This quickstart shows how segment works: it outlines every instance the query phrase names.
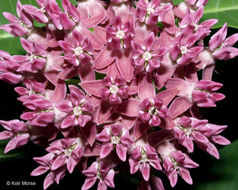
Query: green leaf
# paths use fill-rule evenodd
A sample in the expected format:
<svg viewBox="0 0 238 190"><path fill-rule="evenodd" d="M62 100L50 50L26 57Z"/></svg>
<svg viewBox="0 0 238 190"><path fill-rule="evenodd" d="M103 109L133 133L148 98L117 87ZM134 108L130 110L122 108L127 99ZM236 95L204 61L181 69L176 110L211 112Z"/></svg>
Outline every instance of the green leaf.
<svg viewBox="0 0 238 190"><path fill-rule="evenodd" d="M206 170L206 176L211 176L215 177L211 180L209 178L207 182L201 182L194 187L193 190L236 190L238 186L238 140L236 140L230 145L221 149L220 150L220 160L218 160L212 163L210 167Z"/></svg>
<svg viewBox="0 0 238 190"><path fill-rule="evenodd" d="M218 28L222 27L227 21L229 27L238 28L238 19L236 18L238 14L238 0L209 0L207 5L205 6L204 13L202 20L203 21L207 20L208 19L218 19L218 23L212 28ZM184 1L182 0L173 0L173 3L176 5Z"/></svg>
<svg viewBox="0 0 238 190"><path fill-rule="evenodd" d="M208 4L206 6L204 11L204 15L203 20L214 18L218 19L220 21L212 28L219 28L223 26L225 22L227 22L229 27L238 28L238 21L236 17L237 17L238 13L238 0L209 0Z"/></svg>
<svg viewBox="0 0 238 190"><path fill-rule="evenodd" d="M21 45L19 37L15 37L11 35L4 31L0 31L0 49L8 52L13 55L14 54L24 54L24 51Z"/></svg>

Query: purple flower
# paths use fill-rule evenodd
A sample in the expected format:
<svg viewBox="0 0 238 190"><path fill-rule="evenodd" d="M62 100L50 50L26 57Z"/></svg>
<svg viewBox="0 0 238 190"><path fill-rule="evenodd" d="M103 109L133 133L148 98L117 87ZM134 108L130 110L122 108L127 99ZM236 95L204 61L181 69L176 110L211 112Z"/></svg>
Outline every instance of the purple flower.
<svg viewBox="0 0 238 190"><path fill-rule="evenodd" d="M118 156L122 161L126 161L126 158L128 147L133 141L128 131L119 124L114 124L112 125L104 128L102 132L97 135L96 136L97 140L101 141L103 144L101 148L100 157L102 159L109 155L115 147Z"/></svg>
<svg viewBox="0 0 238 190"><path fill-rule="evenodd" d="M182 118L178 118L175 123L176 123L176 126L174 128L174 136L178 141L178 142L187 148L189 152L193 152L194 148L193 141L200 143L208 144L209 142L209 141L206 136L203 135L203 131L205 127L206 129L205 125L208 123L207 120L199 120L195 118L191 118L184 116Z"/></svg>
<svg viewBox="0 0 238 190"><path fill-rule="evenodd" d="M166 52L166 48L161 48L157 47L156 40L156 36L155 38L153 31L146 36L146 39L144 43L146 45L141 45L134 41L132 41L132 57L134 61L134 65L138 71L142 71L151 72L160 67L160 64Z"/></svg>
<svg viewBox="0 0 238 190"><path fill-rule="evenodd" d="M226 39L227 33L227 24L223 24L225 25L216 33L212 36L209 42L209 47L212 52L214 52L211 54L215 57L214 58L221 60L226 60L231 59L237 56L238 54L238 49L234 47L232 47L238 40L238 34L234 34L231 36L227 38Z"/></svg>
<svg viewBox="0 0 238 190"><path fill-rule="evenodd" d="M76 30L74 30L72 36L72 42L62 41L60 41L58 42L64 52L64 58L75 66L79 66L79 64L85 65L90 64L92 64L92 58L94 50L89 40L88 39L84 39L82 35Z"/></svg>
<svg viewBox="0 0 238 190"><path fill-rule="evenodd" d="M100 162L93 162L91 166L87 169L82 172L87 178L86 179L81 189L84 190L90 189L95 183L98 179L99 181L97 188L99 190L106 190L108 186L109 187L114 188L114 186L115 186L113 181L115 173L116 172L112 169L111 169L109 165L102 161Z"/></svg>
<svg viewBox="0 0 238 190"><path fill-rule="evenodd" d="M122 21L120 17L116 16L111 26L108 27L106 33L106 38L111 48L113 48L119 50L126 48L128 48L131 46L131 42L134 36L134 31L133 26L131 22L122 23Z"/></svg>
<svg viewBox="0 0 238 190"><path fill-rule="evenodd" d="M110 104L121 104L123 99L126 99L128 96L128 86L126 85L126 81L122 77L116 76L118 77L106 77L103 79L103 83L105 87L101 89L100 88L100 93L103 99L109 101Z"/></svg>
<svg viewBox="0 0 238 190"><path fill-rule="evenodd" d="M67 115L63 120L61 124L61 128L64 129L74 126L79 126L83 127L92 119L93 109L92 105L88 102L87 101L83 92L77 87L73 85L70 85L69 87L70 91L70 95L66 100L62 100L62 101L56 104L56 108L63 112L67 113Z"/></svg>
<svg viewBox="0 0 238 190"><path fill-rule="evenodd" d="M199 166L199 165L191 160L188 155L185 154L180 151L175 151L170 154L169 158L165 159L163 163L163 167L165 170L166 174L168 177L170 181L171 186L173 187L176 185L178 178L178 173L188 184L192 184L193 182L188 169L186 168L195 168Z"/></svg>
<svg viewBox="0 0 238 190"><path fill-rule="evenodd" d="M133 174L140 170L141 173L145 181L148 181L150 177L150 166L154 167L155 169L160 170L162 169L160 163L158 156L154 148L148 145L144 145L142 146L135 146L137 147L133 149L131 154L132 154L130 158L129 159L130 169L130 173Z"/></svg>
<svg viewBox="0 0 238 190"><path fill-rule="evenodd" d="M5 148L4 153L6 153L12 150L27 144L28 141L30 136L29 134L28 125L23 122L18 120L14 120L6 121L0 120L0 125L5 128L5 131L1 132L0 133L0 140L5 140L10 139L10 140Z"/></svg>
<svg viewBox="0 0 238 190"><path fill-rule="evenodd" d="M143 122L147 122L148 121L150 126L159 126L161 122L161 118L165 119L168 115L168 110L166 106L164 105L162 100L155 96L153 99L147 99L149 98L144 99L140 105L141 110L139 112L139 116Z"/></svg>
<svg viewBox="0 0 238 190"><path fill-rule="evenodd" d="M14 55L11 60L18 63L20 65L17 70L17 72L30 72L35 73L43 69L46 64L46 59L47 53L45 47L34 42L31 42L21 38L21 43L23 48L25 49L28 54L29 55L22 56L24 55Z"/></svg>

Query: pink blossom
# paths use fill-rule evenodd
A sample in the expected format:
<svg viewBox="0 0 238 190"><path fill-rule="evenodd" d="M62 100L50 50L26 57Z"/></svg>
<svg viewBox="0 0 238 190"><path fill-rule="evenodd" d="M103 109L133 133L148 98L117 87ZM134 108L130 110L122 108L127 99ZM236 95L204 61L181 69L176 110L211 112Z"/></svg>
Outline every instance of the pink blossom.
<svg viewBox="0 0 238 190"><path fill-rule="evenodd" d="M26 53L21 55L16 55L0 50L0 79L13 85L25 110L19 115L26 123L18 120L0 121L5 130L0 133L0 139L10 140L3 153L25 145L29 140L47 151L46 155L33 158L39 165L30 175L37 176L47 173L43 185L44 190L54 183L58 183L67 174L78 170L86 176L82 190L90 189L98 180L97 189L102 190L115 187L114 180L115 173L121 174L130 170L130 174L134 174L139 170L141 174L141 181L138 185L138 190L165 190L162 181L157 175L166 174L172 187L176 185L179 175L189 184L193 183L189 169L199 167L187 154L195 152L194 141L198 148L218 159L220 155L216 144L227 145L231 142L220 134L228 127L210 123L199 114L200 107L210 108L218 106L217 102L226 97L217 91L224 85L213 80L216 60L227 60L238 56L237 48L233 47L238 39L238 33L227 38L227 23L208 40L212 28L218 20L210 19L201 22L207 0L185 0L177 5L172 0L141 0L137 1L119 0L106 1L96 0L77 1L76 5L69 0L62 0L60 5L57 0L36 0L39 8L17 2L17 17L4 11L3 16L11 23L0 26L1 29L16 37L20 37L21 44Z"/></svg>
<svg viewBox="0 0 238 190"><path fill-rule="evenodd" d="M151 72L156 69L158 69L165 53L166 53L166 49L164 48L160 48L156 47L156 37L155 37L153 32L152 32L148 34L145 41L143 45L138 44L136 41L132 41L132 47L133 51L132 53L133 55L134 65L138 71L142 71Z"/></svg>
<svg viewBox="0 0 238 190"><path fill-rule="evenodd" d="M19 63L18 63L11 61L11 55L8 53L4 51L0 50L0 79L7 82L11 84L15 84L19 83L22 79L22 75L20 73L16 72L17 68L19 67Z"/></svg>
<svg viewBox="0 0 238 190"><path fill-rule="evenodd" d="M159 126L161 122L161 119L159 118L166 118L168 115L168 111L166 106L164 104L163 106L163 101L157 97L152 98L154 99L149 100L148 98L144 99L140 105L141 109L142 110L138 113L143 122L149 121L149 125L152 126Z"/></svg>
<svg viewBox="0 0 238 190"><path fill-rule="evenodd" d="M185 154L180 151L175 151L170 154L170 157L163 161L163 167L165 170L166 174L168 177L170 181L171 186L173 187L176 185L178 178L178 173L188 184L192 184L193 182L188 169L186 168L195 168L199 166L199 165L191 160L188 155Z"/></svg>
<svg viewBox="0 0 238 190"><path fill-rule="evenodd" d="M4 153L6 153L12 150L27 144L27 143L29 139L29 132L27 124L23 122L18 120L14 120L6 121L1 120L0 123L1 126L5 128L5 131L1 132L0 135L0 140L5 140L10 139L10 140L5 148Z"/></svg>
<svg viewBox="0 0 238 190"><path fill-rule="evenodd" d="M43 48L43 46L33 42L30 42L22 38L21 39L21 43L23 48L27 51L28 55L24 56L20 55L16 55L12 56L12 61L16 62L20 65L17 70L17 72L31 72L35 73L44 68L44 67L46 63L46 55L47 53L44 46Z"/></svg>
<svg viewBox="0 0 238 190"><path fill-rule="evenodd" d="M56 104L56 108L63 112L67 113L67 115L63 120L61 124L61 128L64 129L73 126L79 126L84 127L88 121L89 122L92 119L93 109L92 105L88 102L84 96L84 93L77 87L72 85L70 86L69 87L70 91L70 95L66 100L62 100L62 101Z"/></svg>
<svg viewBox="0 0 238 190"><path fill-rule="evenodd" d="M162 169L160 163L158 156L154 148L148 145L143 145L145 146L138 146L132 150L132 154L130 158L129 159L130 169L130 173L133 174L135 174L139 169L145 181L148 181L150 177L150 166L154 167L155 169L160 170Z"/></svg>
<svg viewBox="0 0 238 190"><path fill-rule="evenodd" d="M64 58L75 66L79 66L79 64L85 65L88 64L92 63L93 48L89 40L87 39L83 39L83 37L78 31L74 30L73 33L72 43L70 43L66 41L59 41L59 44L63 50L65 54Z"/></svg>
<svg viewBox="0 0 238 190"><path fill-rule="evenodd" d="M4 30L14 36L26 36L30 30L33 26L33 20L31 16L24 10L22 5L19 0L18 2L17 0L17 6L16 8L19 19L15 16L12 14L7 12L3 12L4 17L8 20L10 24L8 24L0 26L0 29Z"/></svg>
<svg viewBox="0 0 238 190"><path fill-rule="evenodd" d="M200 143L207 144L209 143L209 141L203 133L204 128L206 128L205 125L207 124L207 120L199 120L195 118L191 118L184 116L182 118L178 118L176 121L176 125L174 128L174 136L178 141L178 142L187 148L189 152L193 152L194 148L193 141Z"/></svg>
<svg viewBox="0 0 238 190"><path fill-rule="evenodd" d="M128 131L119 124L114 124L109 127L105 127L102 132L97 135L96 136L97 139L103 143L100 154L100 158L104 158L110 154L115 147L118 156L122 161L126 161L126 158L128 147L133 141Z"/></svg>
<svg viewBox="0 0 238 190"><path fill-rule="evenodd" d="M101 161L102 162L93 162L91 166L87 169L82 172L87 177L82 187L82 190L86 190L91 188L95 183L98 179L99 181L97 188L99 190L106 190L108 186L109 187L113 188L115 186L113 181L115 173L115 171L108 166L105 162Z"/></svg>
<svg viewBox="0 0 238 190"><path fill-rule="evenodd" d="M111 48L118 49L128 48L131 46L131 42L134 36L134 31L133 26L131 22L122 23L122 21L120 17L115 17L113 22L111 26L107 28L106 38Z"/></svg>
<svg viewBox="0 0 238 190"><path fill-rule="evenodd" d="M128 96L128 86L127 88L126 83L125 79L124 79L120 77L105 77L103 80L104 88L100 89L100 93L103 99L109 101L110 104L120 104L122 103L122 99L126 99Z"/></svg>
<svg viewBox="0 0 238 190"><path fill-rule="evenodd" d="M226 60L231 59L237 56L238 54L238 49L234 47L231 47L237 42L238 38L238 35L236 34L233 35L227 38L226 39L227 33L227 24L223 24L225 25L216 33L212 36L209 42L209 47L212 52L214 52L211 54L215 57L214 58L221 60Z"/></svg>
<svg viewBox="0 0 238 190"><path fill-rule="evenodd" d="M51 153L54 153L54 158L51 166L51 170L57 170L57 169L66 165L69 172L72 173L75 167L79 162L83 154L83 143L81 139L79 138L63 138L65 139L55 141L52 143L50 145L46 150Z"/></svg>
<svg viewBox="0 0 238 190"><path fill-rule="evenodd" d="M175 38L172 46L169 51L171 59L180 65L187 65L194 60L203 49L203 47L201 46L194 46L195 42L197 41L199 36L193 34L189 28L188 30L184 30L177 38Z"/></svg>

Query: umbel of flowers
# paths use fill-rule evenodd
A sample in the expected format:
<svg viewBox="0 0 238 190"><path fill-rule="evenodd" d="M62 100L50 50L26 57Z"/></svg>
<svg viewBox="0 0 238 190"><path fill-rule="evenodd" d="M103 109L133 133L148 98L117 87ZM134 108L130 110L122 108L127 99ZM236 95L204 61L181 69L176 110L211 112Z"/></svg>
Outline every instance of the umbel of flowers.
<svg viewBox="0 0 238 190"><path fill-rule="evenodd" d="M210 38L208 46L205 46L204 38L210 35L212 26L217 23L216 18L200 22L207 0L186 0L175 7L171 0L141 0L137 1L117 0L108 1L90 0L80 1L74 6L70 0L62 0L62 10L55 0L36 0L38 7L17 3L17 17L7 12L2 13L10 23L0 26L1 29L19 38L27 55L12 55L0 49L0 79L16 86L15 89L25 109L20 116L21 120L0 121L1 126L5 129L0 134L0 139L9 139L5 153L22 146L30 141L41 146L47 144L45 156L32 158L40 165L31 172L32 176L46 175L43 185L45 190L53 183L59 183L64 176L78 169L86 177L81 189L86 190L97 184L97 190L104 190L115 187L114 176L121 171L127 171L141 178L138 189L149 190L164 190L163 184L160 178L155 175L155 171L163 173L167 176L173 188L176 184L179 176L189 184L193 183L189 170L200 166L189 157L194 151L194 145L218 159L219 154L215 144L226 145L231 142L219 134L228 126L212 124L198 113L200 107L207 108L216 107L216 103L226 97L218 91L223 85L211 80L216 60L228 60L238 55L238 49L231 47L238 41L238 33L228 37L226 24ZM198 72L203 74L198 78Z"/></svg>

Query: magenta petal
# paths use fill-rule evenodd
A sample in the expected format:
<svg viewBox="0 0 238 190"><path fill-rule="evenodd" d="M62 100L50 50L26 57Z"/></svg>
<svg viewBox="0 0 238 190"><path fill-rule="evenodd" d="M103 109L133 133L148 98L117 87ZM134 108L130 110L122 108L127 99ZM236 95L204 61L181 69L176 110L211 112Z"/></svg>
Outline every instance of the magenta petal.
<svg viewBox="0 0 238 190"><path fill-rule="evenodd" d="M8 143L4 150L4 153L6 153L12 150L22 146L26 144L27 143L29 138L29 134L21 134L23 135L19 135L15 137L11 140Z"/></svg>
<svg viewBox="0 0 238 190"><path fill-rule="evenodd" d="M97 108L96 113L96 120L97 124L101 124L105 122L106 120L110 118L110 116L114 113L115 107L110 105L110 104L106 102L102 102L100 106Z"/></svg>
<svg viewBox="0 0 238 190"><path fill-rule="evenodd" d="M111 64L114 60L116 58L112 55L112 51L109 49L105 47L104 49L100 51L100 52L95 59L94 63L95 69L101 69L106 67Z"/></svg>
<svg viewBox="0 0 238 190"><path fill-rule="evenodd" d="M64 155L59 155L61 156L57 156L57 157L54 161L51 167L52 170L55 170L59 168L65 164L66 162L65 163L66 159L66 156Z"/></svg>
<svg viewBox="0 0 238 190"><path fill-rule="evenodd" d="M139 80L138 91L138 95L140 99L140 100L144 100L146 98L152 99L155 95L155 89L153 84L151 80L152 79L149 79L145 74L145 77L144 75L140 81Z"/></svg>
<svg viewBox="0 0 238 190"><path fill-rule="evenodd" d="M49 170L49 167L47 166L40 166L38 167L34 170L31 172L31 176L38 176L43 174Z"/></svg>
<svg viewBox="0 0 238 190"><path fill-rule="evenodd" d="M100 158L104 158L108 156L111 152L113 149L113 145L110 141L109 143L102 145L100 154Z"/></svg>
<svg viewBox="0 0 238 190"><path fill-rule="evenodd" d="M140 137L144 135L144 134L147 130L149 127L149 125L148 124L137 121L133 129L133 135L135 139L135 140L140 138Z"/></svg>
<svg viewBox="0 0 238 190"><path fill-rule="evenodd" d="M192 105L188 100L182 97L179 97L175 99L172 103L169 108L169 115L171 118L175 118L189 109Z"/></svg>
<svg viewBox="0 0 238 190"><path fill-rule="evenodd" d="M78 163L75 159L72 158L74 157L70 157L68 160L67 164L67 168L70 174L71 173L72 173L75 167Z"/></svg>
<svg viewBox="0 0 238 190"><path fill-rule="evenodd" d="M126 161L127 149L127 147L126 147L121 144L117 144L116 147L116 151L118 156L122 161Z"/></svg>
<svg viewBox="0 0 238 190"><path fill-rule="evenodd" d="M61 124L61 128L64 129L72 126L76 126L77 124L75 121L75 116L71 115L68 116L63 120Z"/></svg>
<svg viewBox="0 0 238 190"><path fill-rule="evenodd" d="M190 173L187 169L183 168L180 168L179 173L182 178L189 184L191 184L189 185L193 184L193 181L190 175Z"/></svg>
<svg viewBox="0 0 238 190"><path fill-rule="evenodd" d="M96 177L89 177L91 178L86 178L84 183L81 189L82 190L87 190L91 188L95 183L97 179Z"/></svg>
<svg viewBox="0 0 238 190"><path fill-rule="evenodd" d="M167 106L176 95L177 95L178 91L179 90L173 89L167 89L169 90L165 90L157 94L157 98L162 100L163 101L163 105Z"/></svg>
<svg viewBox="0 0 238 190"><path fill-rule="evenodd" d="M101 80L95 80L93 81L85 81L79 84L87 93L98 97L101 97L100 90L100 89L104 88L103 81Z"/></svg>
<svg viewBox="0 0 238 190"><path fill-rule="evenodd" d="M175 170L171 172L168 176L168 177L170 181L171 186L174 187L176 185L178 178L177 172Z"/></svg>
<svg viewBox="0 0 238 190"><path fill-rule="evenodd" d="M114 179L115 172L112 168L108 173L105 179L104 180L107 186L113 188L115 187L113 179Z"/></svg>
<svg viewBox="0 0 238 190"><path fill-rule="evenodd" d="M46 189L55 182L55 174L54 176L53 172L50 172L46 177L44 181L43 187L45 188L43 189Z"/></svg>
<svg viewBox="0 0 238 190"><path fill-rule="evenodd" d="M7 131L0 132L0 140L4 140L9 139L14 136L12 132L5 130Z"/></svg>
<svg viewBox="0 0 238 190"><path fill-rule="evenodd" d="M140 172L141 172L143 177L145 181L148 181L150 176L150 165L147 163L143 163L141 167L140 168Z"/></svg>
<svg viewBox="0 0 238 190"><path fill-rule="evenodd" d="M119 59L118 57L116 60L117 67L119 71L120 72L122 77L126 79L127 82L128 80L128 82L132 80L133 76L133 72L134 72L132 64L131 57L128 55L124 55L126 54L122 55Z"/></svg>
<svg viewBox="0 0 238 190"><path fill-rule="evenodd" d="M122 102L119 106L118 104L116 111L123 115L131 117L137 117L140 109L140 106L139 106L141 102L138 100L134 98L131 98L127 100Z"/></svg>
<svg viewBox="0 0 238 190"><path fill-rule="evenodd" d="M81 128L81 130L84 136L90 145L91 146L93 145L95 141L95 137L97 133L96 125L94 123L90 123L85 126L86 127Z"/></svg>

